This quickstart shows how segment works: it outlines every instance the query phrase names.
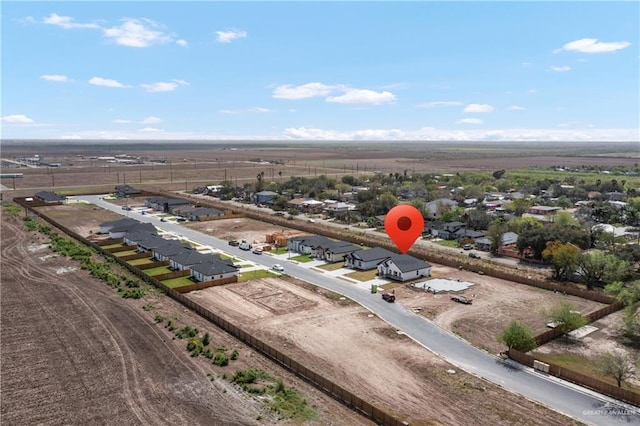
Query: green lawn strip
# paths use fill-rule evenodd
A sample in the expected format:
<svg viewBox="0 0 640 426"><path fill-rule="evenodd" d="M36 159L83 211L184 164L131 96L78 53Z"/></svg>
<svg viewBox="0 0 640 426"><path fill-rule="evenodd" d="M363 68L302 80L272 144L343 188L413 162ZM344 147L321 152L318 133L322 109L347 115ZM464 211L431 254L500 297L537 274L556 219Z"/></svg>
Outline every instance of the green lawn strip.
<svg viewBox="0 0 640 426"><path fill-rule="evenodd" d="M150 259L152 258L139 258L141 259L136 259L128 261L126 262L133 266L138 266L151 263L154 261Z"/></svg>
<svg viewBox="0 0 640 426"><path fill-rule="evenodd" d="M135 254L139 253L135 249L133 250L125 251L113 253L116 257L121 257L134 254Z"/></svg>
<svg viewBox="0 0 640 426"><path fill-rule="evenodd" d="M278 254L284 254L288 253L288 251L286 247L279 247L271 250L271 253Z"/></svg>
<svg viewBox="0 0 640 426"><path fill-rule="evenodd" d="M291 258L291 260L294 260L299 262L304 263L310 262L314 260L310 255L303 254Z"/></svg>
<svg viewBox="0 0 640 426"><path fill-rule="evenodd" d="M106 250L106 249L118 247L122 247L124 245L121 243L117 243L119 244L112 244L104 246L102 246L100 247Z"/></svg>
<svg viewBox="0 0 640 426"><path fill-rule="evenodd" d="M177 277L179 278L175 278L162 281L163 283L164 284L171 288L184 287L182 286L192 285L196 283L190 279L188 278L190 277Z"/></svg>
<svg viewBox="0 0 640 426"><path fill-rule="evenodd" d="M590 358L576 354L568 353L552 355L534 352L535 357L541 361L558 365L565 368L603 381L617 386L617 382L612 377L604 376L597 372L595 368L594 361ZM624 382L622 387L633 392L640 393L640 387L631 385Z"/></svg>
<svg viewBox="0 0 640 426"><path fill-rule="evenodd" d="M267 270L259 269L257 270L244 272L239 274L238 282L245 282L254 279L267 278L277 276L277 275Z"/></svg>
<svg viewBox="0 0 640 426"><path fill-rule="evenodd" d="M377 277L377 269L371 269L373 270L361 271L356 271L343 275L346 277L354 279L360 281L364 282L367 281L374 279Z"/></svg>
<svg viewBox="0 0 640 426"><path fill-rule="evenodd" d="M341 268L344 267L344 263L342 262L337 262L335 263L328 263L324 265L316 266L320 269L328 271L333 271Z"/></svg>
<svg viewBox="0 0 640 426"><path fill-rule="evenodd" d="M149 269L144 270L144 273L150 276L152 276L173 272L168 266L159 266L161 267L157 267Z"/></svg>

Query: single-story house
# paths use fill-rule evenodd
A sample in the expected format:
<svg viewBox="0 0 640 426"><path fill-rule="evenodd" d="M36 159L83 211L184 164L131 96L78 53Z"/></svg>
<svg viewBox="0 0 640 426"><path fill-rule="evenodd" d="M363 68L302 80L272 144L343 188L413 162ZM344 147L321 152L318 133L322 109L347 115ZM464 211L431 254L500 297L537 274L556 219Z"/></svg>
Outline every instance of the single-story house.
<svg viewBox="0 0 640 426"><path fill-rule="evenodd" d="M353 269L368 270L376 268L379 263L396 254L388 250L380 247L376 247L368 249L361 249L350 253L345 256L345 266Z"/></svg>
<svg viewBox="0 0 640 426"><path fill-rule="evenodd" d="M398 281L405 281L423 277L430 277L432 265L422 260L406 254L396 254L382 261L377 267L379 276L392 279Z"/></svg>
<svg viewBox="0 0 640 426"><path fill-rule="evenodd" d="M194 265L202 263L211 260L212 257L221 260L220 256L208 254L208 255L200 253L194 249L190 249L188 250L184 250L172 256L168 256L170 263L170 267L175 270L182 270L189 269Z"/></svg>
<svg viewBox="0 0 640 426"><path fill-rule="evenodd" d="M518 235L513 232L507 232L502 235L501 243L501 247L512 245L516 243L518 239ZM487 237L482 237L475 240L475 249L483 251L490 251L491 247L491 240Z"/></svg>
<svg viewBox="0 0 640 426"><path fill-rule="evenodd" d="M184 243L177 240L165 240L165 243L157 247L152 250L154 259L159 261L163 261L168 260L171 256L175 256L183 251L192 249L188 244Z"/></svg>
<svg viewBox="0 0 640 426"><path fill-rule="evenodd" d="M553 214L562 209L560 207L544 206L536 205L538 206L533 206L528 209L528 213L532 215L542 215Z"/></svg>
<svg viewBox="0 0 640 426"><path fill-rule="evenodd" d="M339 241L329 241L331 242L326 242L313 247L312 252L313 257L331 262L342 262L347 254L360 250L362 248L349 242Z"/></svg>
<svg viewBox="0 0 640 426"><path fill-rule="evenodd" d="M187 206L191 203L187 200L181 199L168 198L160 197L153 197L145 200L145 206L155 210L161 211L165 213L172 213L174 209L178 209L178 208Z"/></svg>
<svg viewBox="0 0 640 426"><path fill-rule="evenodd" d="M141 191L134 188L129 185L125 184L123 185L119 185L115 187L116 196L119 198L125 198L130 196L137 195L141 194Z"/></svg>
<svg viewBox="0 0 640 426"><path fill-rule="evenodd" d="M464 228L461 228L454 232L454 235L455 239L460 240L467 240L469 239L474 240L478 238L480 238L484 236L483 232L473 230Z"/></svg>
<svg viewBox="0 0 640 426"><path fill-rule="evenodd" d="M265 204L269 205L273 204L275 197L279 195L275 192L271 191L262 191L255 193L253 196L253 202L256 204Z"/></svg>
<svg viewBox="0 0 640 426"><path fill-rule="evenodd" d="M40 191L35 194L35 197L46 203L60 203L65 201L67 197L54 193L56 192L46 191Z"/></svg>
<svg viewBox="0 0 640 426"><path fill-rule="evenodd" d="M446 222L442 224L442 229L438 231L438 237L445 240L455 239L455 233L466 226L464 223L456 221L453 222Z"/></svg>
<svg viewBox="0 0 640 426"><path fill-rule="evenodd" d="M350 211L356 209L356 206L352 204L341 202L337 202L326 206L324 210L328 212L332 212L337 213Z"/></svg>
<svg viewBox="0 0 640 426"><path fill-rule="evenodd" d="M195 280L200 282L217 280L218 279L223 279L233 277L238 277L239 273L238 267L229 262L220 260L215 258L211 258L201 263L195 264L190 267L191 275Z"/></svg>
<svg viewBox="0 0 640 426"><path fill-rule="evenodd" d="M218 209L212 208L201 207L193 210L189 212L186 216L186 218L192 221L205 220L216 217L220 217L225 215L224 211Z"/></svg>
<svg viewBox="0 0 640 426"><path fill-rule="evenodd" d="M425 209L428 213L428 217L439 218L444 211L451 210L458 207L458 203L454 200L446 198L440 198L425 204Z"/></svg>
<svg viewBox="0 0 640 426"><path fill-rule="evenodd" d="M105 222L99 225L99 234L105 234L115 227L126 225L131 225L141 223L135 219L129 218L124 218L117 220L113 221Z"/></svg>
<svg viewBox="0 0 640 426"><path fill-rule="evenodd" d="M127 234L124 238L125 238L125 242L129 241L134 242L137 246L137 252L151 252L155 249L165 244L166 240L160 236L154 233L150 234L145 231Z"/></svg>
<svg viewBox="0 0 640 426"><path fill-rule="evenodd" d="M115 226L109 230L109 237L113 239L117 239L122 238L126 236L126 234L141 231L152 233L156 232L156 228L152 224L148 223L142 223L135 221L138 223L131 224L127 224Z"/></svg>
<svg viewBox="0 0 640 426"><path fill-rule="evenodd" d="M317 235L307 235L305 236L298 236L292 237L287 240L287 249L294 252L304 254L311 254L313 247L333 241L326 237Z"/></svg>

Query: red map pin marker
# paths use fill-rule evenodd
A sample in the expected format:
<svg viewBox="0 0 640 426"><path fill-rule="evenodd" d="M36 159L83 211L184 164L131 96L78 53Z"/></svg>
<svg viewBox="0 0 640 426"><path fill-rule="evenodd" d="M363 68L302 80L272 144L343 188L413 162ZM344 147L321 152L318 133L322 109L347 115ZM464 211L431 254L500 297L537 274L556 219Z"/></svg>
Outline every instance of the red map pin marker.
<svg viewBox="0 0 640 426"><path fill-rule="evenodd" d="M394 242L403 255L409 250L416 240L422 233L424 229L424 220L420 211L416 208L410 205L398 205L390 210L385 217L384 226L387 234Z"/></svg>

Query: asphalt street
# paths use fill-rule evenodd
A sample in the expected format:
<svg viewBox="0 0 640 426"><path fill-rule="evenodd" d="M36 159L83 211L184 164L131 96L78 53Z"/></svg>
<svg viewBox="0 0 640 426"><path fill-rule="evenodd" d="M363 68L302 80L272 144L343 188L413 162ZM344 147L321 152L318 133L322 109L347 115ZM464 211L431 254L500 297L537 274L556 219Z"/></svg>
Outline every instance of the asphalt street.
<svg viewBox="0 0 640 426"><path fill-rule="evenodd" d="M280 260L276 262L269 255L258 255L229 246L227 241L218 239L170 222L162 222L158 218L133 211L125 212L121 207L102 200L100 196L80 196L72 198L82 199L109 210L146 222L154 224L157 228L183 236L188 239L206 246L210 246L270 268L275 263L284 264L286 273L311 283L343 295L359 303L373 313L423 346L459 368L503 387L588 424L599 425L640 425L640 409L619 402L581 387L523 366L509 360L503 360L497 356L478 349L466 341L451 333L442 329L398 303L387 303L379 296L335 278L294 263Z"/></svg>

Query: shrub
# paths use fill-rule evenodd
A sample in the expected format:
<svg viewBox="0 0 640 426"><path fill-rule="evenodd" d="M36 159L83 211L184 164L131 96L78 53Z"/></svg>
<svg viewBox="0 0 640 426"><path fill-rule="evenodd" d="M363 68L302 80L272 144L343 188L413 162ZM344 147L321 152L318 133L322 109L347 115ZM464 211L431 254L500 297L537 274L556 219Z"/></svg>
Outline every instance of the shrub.
<svg viewBox="0 0 640 426"><path fill-rule="evenodd" d="M233 360L237 360L239 356L239 351L236 349L234 349L231 354L230 359Z"/></svg>
<svg viewBox="0 0 640 426"><path fill-rule="evenodd" d="M202 339L202 343L204 346L208 346L210 342L210 336L208 332L206 332L203 337Z"/></svg>
<svg viewBox="0 0 640 426"><path fill-rule="evenodd" d="M227 355L222 352L216 352L216 353L213 359L213 364L223 367L228 365L229 363L229 359Z"/></svg>
<svg viewBox="0 0 640 426"><path fill-rule="evenodd" d="M155 318L154 319L155 322L157 323L161 323L163 322L165 318L161 315L160 314L156 314Z"/></svg>

